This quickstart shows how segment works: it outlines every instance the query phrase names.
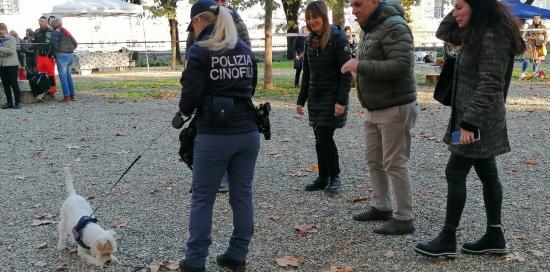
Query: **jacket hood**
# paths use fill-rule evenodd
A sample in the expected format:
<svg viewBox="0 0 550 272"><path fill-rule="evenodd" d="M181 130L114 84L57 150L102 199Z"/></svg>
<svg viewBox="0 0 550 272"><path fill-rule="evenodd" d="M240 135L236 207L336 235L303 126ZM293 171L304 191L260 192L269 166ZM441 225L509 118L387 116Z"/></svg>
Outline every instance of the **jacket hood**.
<svg viewBox="0 0 550 272"><path fill-rule="evenodd" d="M404 18L405 12L401 5L398 2L392 1L388 2L380 2L379 6L375 12L371 15L365 24L360 25L362 30L366 32L376 26L383 22L383 21L389 17L397 15Z"/></svg>

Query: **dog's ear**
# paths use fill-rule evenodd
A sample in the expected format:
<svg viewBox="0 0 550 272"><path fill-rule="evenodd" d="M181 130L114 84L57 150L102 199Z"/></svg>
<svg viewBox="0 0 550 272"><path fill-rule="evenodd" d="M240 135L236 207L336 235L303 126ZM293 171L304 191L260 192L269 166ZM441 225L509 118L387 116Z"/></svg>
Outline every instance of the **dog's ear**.
<svg viewBox="0 0 550 272"><path fill-rule="evenodd" d="M108 233L114 237L116 240L117 235L115 231L111 229L110 229L106 231L108 232L106 233Z"/></svg>

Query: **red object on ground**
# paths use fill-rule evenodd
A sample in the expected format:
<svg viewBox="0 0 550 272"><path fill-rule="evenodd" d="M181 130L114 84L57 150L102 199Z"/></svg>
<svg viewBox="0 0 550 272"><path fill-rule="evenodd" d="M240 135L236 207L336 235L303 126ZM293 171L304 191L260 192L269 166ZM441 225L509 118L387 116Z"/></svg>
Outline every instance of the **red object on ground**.
<svg viewBox="0 0 550 272"><path fill-rule="evenodd" d="M44 72L49 77L52 82L52 85L47 93L51 94L52 96L56 96L55 75L55 70L54 72L55 64L55 60L53 57L43 56L37 56L37 71L40 72Z"/></svg>

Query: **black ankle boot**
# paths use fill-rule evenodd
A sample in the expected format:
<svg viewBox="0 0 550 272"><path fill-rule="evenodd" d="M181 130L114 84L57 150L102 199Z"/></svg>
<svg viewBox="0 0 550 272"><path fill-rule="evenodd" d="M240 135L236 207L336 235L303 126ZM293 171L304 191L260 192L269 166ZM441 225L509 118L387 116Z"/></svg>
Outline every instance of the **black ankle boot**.
<svg viewBox="0 0 550 272"><path fill-rule="evenodd" d="M181 260L179 263L179 267L181 272L206 272L206 270L204 266L200 267L196 267L188 265L185 261L186 260Z"/></svg>
<svg viewBox="0 0 550 272"><path fill-rule="evenodd" d="M246 261L237 261L233 259L226 253L225 253L221 255L219 255L216 259L217 263L220 267L224 267L230 269L231 271L238 272L245 272L246 270Z"/></svg>
<svg viewBox="0 0 550 272"><path fill-rule="evenodd" d="M11 103L8 103L4 104L4 105L0 107L2 109L6 109L13 108L13 104Z"/></svg>
<svg viewBox="0 0 550 272"><path fill-rule="evenodd" d="M502 255L506 255L508 252L505 239L502 227L496 227L488 226L486 232L481 239L475 242L467 242L461 245L461 249L463 253L470 254L479 255L483 254Z"/></svg>
<svg viewBox="0 0 550 272"><path fill-rule="evenodd" d="M341 180L339 176L338 175L334 177L332 177L331 176L330 181L325 188L325 191L330 192L337 192L339 189L341 185Z"/></svg>
<svg viewBox="0 0 550 272"><path fill-rule="evenodd" d="M415 252L421 255L428 257L435 258L439 257L454 258L457 256L456 243L456 229L448 227L444 227L440 234L432 240L422 243L416 244L413 248Z"/></svg>
<svg viewBox="0 0 550 272"><path fill-rule="evenodd" d="M328 178L319 177L310 184L306 185L305 190L308 191L316 191L325 189L328 183Z"/></svg>

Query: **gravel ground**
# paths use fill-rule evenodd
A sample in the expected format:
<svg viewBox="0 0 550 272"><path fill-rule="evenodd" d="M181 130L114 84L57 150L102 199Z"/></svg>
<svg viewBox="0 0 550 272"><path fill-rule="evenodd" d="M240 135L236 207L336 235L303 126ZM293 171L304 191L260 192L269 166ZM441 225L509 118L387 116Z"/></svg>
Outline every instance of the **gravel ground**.
<svg viewBox="0 0 550 272"><path fill-rule="evenodd" d="M62 264L72 271L144 271L154 261L178 260L183 256L190 202L190 171L177 160L177 132L168 125L177 104L176 99L134 101L112 100L110 94L117 91L78 90L78 102L64 104L52 102L23 106L22 110L0 110L0 123L4 136L0 144L0 194L2 214L0 229L0 271L52 271ZM429 89L419 89L421 109L418 125L413 132L411 170L413 176L417 233L411 236L389 237L372 234L372 229L378 223L359 223L351 220L351 215L367 209L369 201L353 202L354 197L371 197L368 173L363 161L362 115L357 100L353 97L349 122L345 128L338 130L335 136L341 157L343 188L339 194L330 195L320 192L303 192L304 185L316 176L308 171L316 162L313 133L305 118L295 118L292 103L274 102L272 115L273 137L272 141L263 141L255 179L255 206L256 230L249 254L249 271L323 271L335 267L353 267L360 271L550 271L550 192L548 166L550 159L550 88L546 85L522 82L513 84L508 103L509 132L514 152L498 157L500 175L504 189L503 219L510 248L516 254L507 259L486 256L476 257L461 254L456 261L430 260L416 255L410 246L438 233L444 219L446 188L444 169L449 153L441 141L450 111L432 101ZM97 215L102 225L115 227L119 237L117 256L120 262L100 269L81 263L75 253L56 251L58 213L65 196L61 169L69 165L75 178L75 189L95 205L105 200ZM468 200L458 238L460 242L476 239L484 233L485 217L480 183L474 175L470 175ZM221 194L215 206L212 252L207 267L209 271L220 271L213 257L223 252L231 230L231 216L227 194ZM110 196L104 196L124 170L139 154L144 155ZM300 261L300 268L281 268L276 265L275 259L284 256L296 256ZM299 236L295 230L295 225L314 224L319 232ZM114 80L127 77L123 75L101 75L92 77L77 77L77 80ZM34 220L44 213L53 215L51 224L32 226ZM160 135L159 140L146 152L149 143ZM128 136L115 136L118 131Z"/></svg>

